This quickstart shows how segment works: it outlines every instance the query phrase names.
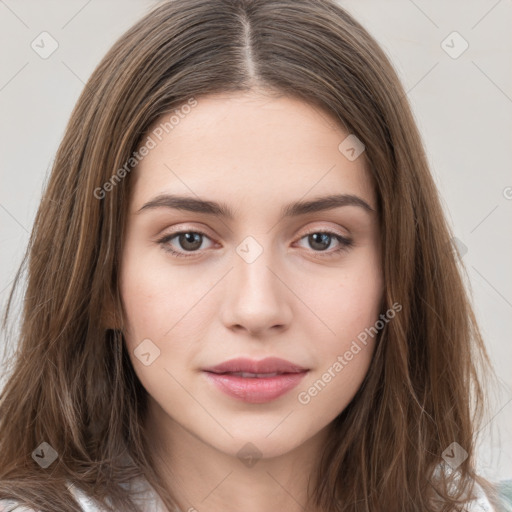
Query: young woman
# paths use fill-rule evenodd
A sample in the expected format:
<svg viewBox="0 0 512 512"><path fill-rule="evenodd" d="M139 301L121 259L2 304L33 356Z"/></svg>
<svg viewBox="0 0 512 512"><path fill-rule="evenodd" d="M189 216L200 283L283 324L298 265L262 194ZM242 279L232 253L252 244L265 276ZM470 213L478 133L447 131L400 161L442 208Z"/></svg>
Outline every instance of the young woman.
<svg viewBox="0 0 512 512"><path fill-rule="evenodd" d="M80 511L116 510L129 511L377 511L500 510L496 491L476 473L475 439L484 398L477 367L489 363L462 280L451 238L404 91L386 55L363 27L335 3L327 0L177 0L160 4L121 37L94 71L72 114L36 218L28 250L28 273L19 343L0 401L0 494L3 510Z"/></svg>

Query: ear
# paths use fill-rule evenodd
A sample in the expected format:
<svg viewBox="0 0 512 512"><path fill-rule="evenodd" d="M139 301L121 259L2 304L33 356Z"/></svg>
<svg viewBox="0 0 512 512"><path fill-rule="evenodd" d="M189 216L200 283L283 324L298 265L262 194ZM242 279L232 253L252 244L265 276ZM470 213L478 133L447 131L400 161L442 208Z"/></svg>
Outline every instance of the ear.
<svg viewBox="0 0 512 512"><path fill-rule="evenodd" d="M121 324L119 315L116 310L117 309L115 305L114 300L111 294L107 292L102 303L101 319L100 320L102 329L108 330L106 329L117 330L121 330Z"/></svg>

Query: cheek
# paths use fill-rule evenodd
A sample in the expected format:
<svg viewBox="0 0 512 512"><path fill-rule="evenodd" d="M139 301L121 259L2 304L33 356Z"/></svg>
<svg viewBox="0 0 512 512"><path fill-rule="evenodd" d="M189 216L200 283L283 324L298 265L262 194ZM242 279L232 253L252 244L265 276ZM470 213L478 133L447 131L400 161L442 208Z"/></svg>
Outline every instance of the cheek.
<svg viewBox="0 0 512 512"><path fill-rule="evenodd" d="M381 291L379 276L375 275L373 280L368 279L362 282L354 280L332 289L331 299L335 299L332 311L330 326L336 335L324 335L315 346L316 358L318 362L314 372L301 388L296 398L303 407L314 408L320 422L327 423L331 421L347 407L360 387L368 371L372 359L379 330L374 328L379 320Z"/></svg>
<svg viewBox="0 0 512 512"><path fill-rule="evenodd" d="M163 251L131 251L129 245L125 248L123 264L121 272L121 292L127 320L127 334L134 342L138 339L149 338L153 337L157 340L162 340L178 321L188 315L194 303L205 293L205 289L208 285L201 273L192 275L185 267L173 266L169 264ZM181 327L187 322L180 322Z"/></svg>
<svg viewBox="0 0 512 512"><path fill-rule="evenodd" d="M196 284L192 280L183 278L183 273L162 263L165 258L151 258L141 252L131 251L129 245L125 250L120 279L120 288L126 319L124 334L126 346L133 368L142 384L151 396L162 398L167 395L175 396L180 393L179 387L169 373L175 374L175 367L182 367L184 359L192 347L182 340L191 340L191 333L185 332L190 324L182 320L190 320L190 302L194 300Z"/></svg>
<svg viewBox="0 0 512 512"><path fill-rule="evenodd" d="M301 296L307 297L307 303L316 315L316 320L309 325L315 326L317 336L321 334L323 341L319 350L327 354L332 354L337 351L344 351L353 339L378 320L383 294L383 277L376 253L371 247L346 259L340 267L321 276L305 274L301 281Z"/></svg>
<svg viewBox="0 0 512 512"><path fill-rule="evenodd" d="M363 277L359 276L346 282L338 288L339 294L339 314L335 328L336 332L340 335L345 344L348 337L355 338L367 328L375 324L378 319L380 311L382 295L383 294L381 276L376 271L369 272Z"/></svg>
<svg viewBox="0 0 512 512"><path fill-rule="evenodd" d="M315 374L317 380L316 389L310 389L313 395L327 386L330 390L322 394L326 404L331 400L343 407L350 401L362 382L368 370L373 354L376 340L383 325L379 320L381 301L383 294L383 280L380 267L374 253L369 251L367 255L351 262L337 277L335 284L324 288L323 293L317 295L317 303L323 319L329 330L323 329L324 335L320 338L322 342L315 345L318 364Z"/></svg>
<svg viewBox="0 0 512 512"><path fill-rule="evenodd" d="M127 264L123 276L121 290L127 321L127 328L125 333L134 341L140 338L157 338L165 328L169 329L169 315L165 312L174 310L172 300L173 295L170 291L170 287L166 286L164 277L159 279L157 268L140 265L132 265Z"/></svg>
<svg viewBox="0 0 512 512"><path fill-rule="evenodd" d="M137 375L150 394L158 396L161 391L173 395L182 391L170 374L174 375L180 380L190 362L201 348L202 340L208 338L209 319L212 312L209 290L213 288L218 277L185 265L170 265L164 252L156 251L130 251L129 244L125 251L121 272L120 287L126 318L126 326L124 333L126 347Z"/></svg>

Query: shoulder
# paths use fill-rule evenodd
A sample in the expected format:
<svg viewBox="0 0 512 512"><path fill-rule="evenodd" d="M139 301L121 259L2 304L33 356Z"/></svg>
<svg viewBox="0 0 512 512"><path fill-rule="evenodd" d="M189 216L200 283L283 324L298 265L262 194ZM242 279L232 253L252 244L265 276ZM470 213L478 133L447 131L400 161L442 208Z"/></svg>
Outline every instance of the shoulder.
<svg viewBox="0 0 512 512"><path fill-rule="evenodd" d="M491 504L487 496L482 488L479 484L475 482L474 489L474 493L475 497L468 505L468 512L499 512Z"/></svg>
<svg viewBox="0 0 512 512"><path fill-rule="evenodd" d="M498 480L492 481L485 478L481 480L485 483L485 489L481 484L474 480L472 481L473 486L471 490L472 497L465 496L466 503L464 508L465 512L512 512L512 480ZM449 476L454 476L453 485L460 480L460 472L451 468L452 467L443 462L438 464L435 468L432 476L434 481L440 479L440 480Z"/></svg>
<svg viewBox="0 0 512 512"><path fill-rule="evenodd" d="M71 485L68 487L78 502L83 512L104 512L104 509L100 508L92 499L87 496L80 490ZM0 499L0 512L41 512L41 511L22 505L19 501L12 499Z"/></svg>
<svg viewBox="0 0 512 512"><path fill-rule="evenodd" d="M512 512L512 479L508 480L503 480L499 482L496 486L497 493L499 497L500 501L501 508L498 512Z"/></svg>
<svg viewBox="0 0 512 512"><path fill-rule="evenodd" d="M0 499L0 512L41 512L41 511L21 505L19 501L15 500L4 499ZM103 509L99 508L95 505L86 497L82 495L78 500L83 512L103 512Z"/></svg>
<svg viewBox="0 0 512 512"><path fill-rule="evenodd" d="M0 499L0 512L40 512L30 508L28 508L19 504L16 500Z"/></svg>
<svg viewBox="0 0 512 512"><path fill-rule="evenodd" d="M154 490L144 478L137 479L129 485L125 484L120 485L137 493L133 500L145 510L147 509L156 512L162 512L167 510L157 494ZM68 488L78 503L83 512L107 512L96 501L77 486L68 481ZM25 506L21 505L19 501L8 499L0 499L0 512L42 512Z"/></svg>
<svg viewBox="0 0 512 512"><path fill-rule="evenodd" d="M479 484L475 483L474 491L475 495L474 500L467 504L469 505L468 512L512 512L512 480L502 481L492 485L495 487L495 497L494 501L498 502L495 507L485 492Z"/></svg>

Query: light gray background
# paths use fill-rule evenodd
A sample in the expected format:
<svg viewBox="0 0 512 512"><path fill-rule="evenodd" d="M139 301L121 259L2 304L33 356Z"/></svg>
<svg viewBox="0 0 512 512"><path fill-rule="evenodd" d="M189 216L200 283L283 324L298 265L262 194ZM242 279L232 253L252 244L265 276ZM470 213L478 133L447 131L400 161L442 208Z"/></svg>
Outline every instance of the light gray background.
<svg viewBox="0 0 512 512"><path fill-rule="evenodd" d="M342 4L377 38L394 63L408 92L447 214L463 253L476 311L488 349L501 381L499 392L494 394L487 426L483 429L479 460L480 472L491 479L512 478L512 274L510 265L512 253L511 221L512 217L511 133L512 129L512 43L511 36L512 0L342 0ZM88 77L115 40L155 3L148 0L45 0L0 0L0 110L1 114L0 207L0 300L3 310L11 283L27 242L43 186L71 111ZM30 46L42 31L48 31L60 46L49 58L43 60ZM456 30L470 46L457 58L453 58L442 48L442 42ZM453 53L461 49L463 42L452 36L445 41Z"/></svg>

